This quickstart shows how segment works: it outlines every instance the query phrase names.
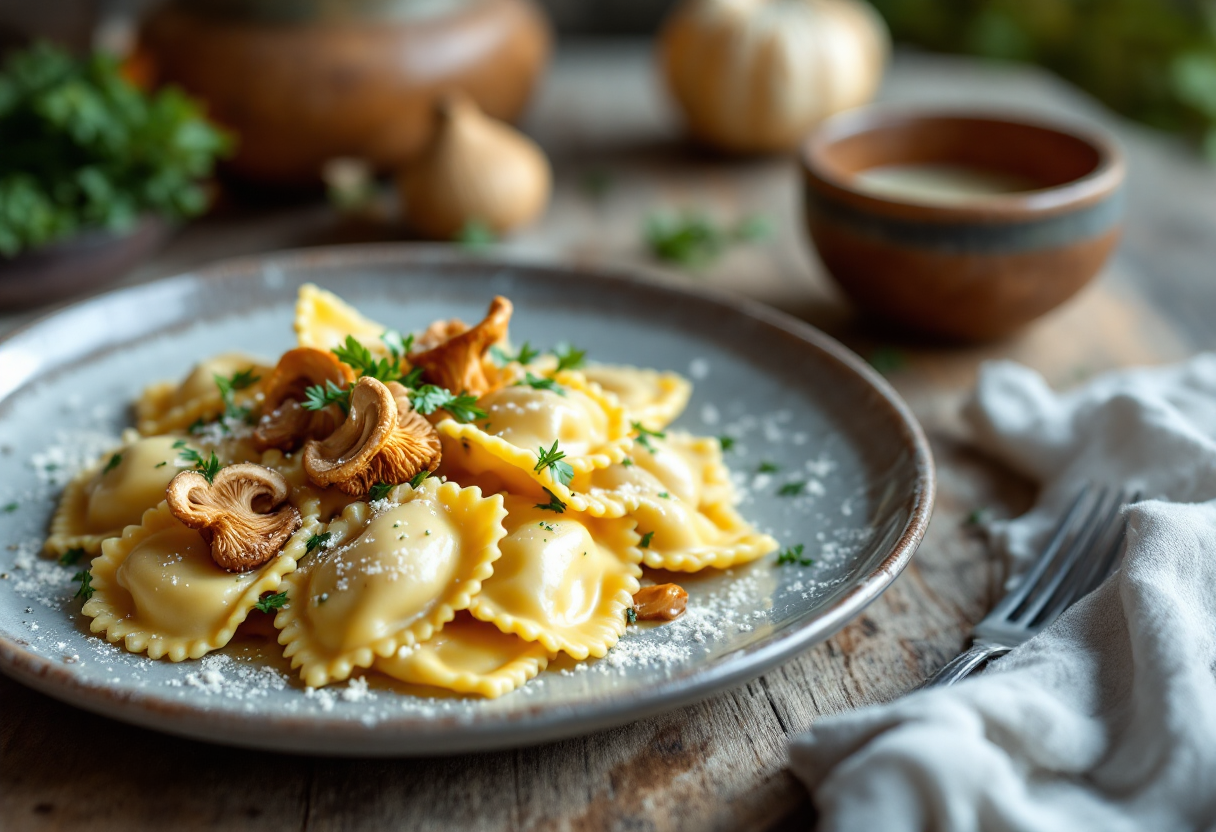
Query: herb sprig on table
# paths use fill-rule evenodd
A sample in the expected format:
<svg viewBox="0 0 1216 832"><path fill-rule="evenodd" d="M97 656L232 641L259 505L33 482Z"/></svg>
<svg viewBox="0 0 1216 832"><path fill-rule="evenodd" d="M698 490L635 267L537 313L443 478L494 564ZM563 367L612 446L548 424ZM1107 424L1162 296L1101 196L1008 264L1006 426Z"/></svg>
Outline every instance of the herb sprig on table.
<svg viewBox="0 0 1216 832"><path fill-rule="evenodd" d="M729 246L740 243L761 241L771 235L771 225L765 217L756 215L745 218L733 227L724 227L703 214L689 212L681 215L658 213L650 216L645 225L645 236L648 247L658 259L671 262L686 268L696 269L712 264Z"/></svg>
<svg viewBox="0 0 1216 832"><path fill-rule="evenodd" d="M203 182L212 172L215 159L230 149L230 138L205 120L197 103L173 87L146 94L123 78L116 60L103 54L79 59L55 46L40 44L11 55L0 70L0 244L0 255L11 257L87 229L128 230L145 214L179 219L201 213L209 201Z"/></svg>

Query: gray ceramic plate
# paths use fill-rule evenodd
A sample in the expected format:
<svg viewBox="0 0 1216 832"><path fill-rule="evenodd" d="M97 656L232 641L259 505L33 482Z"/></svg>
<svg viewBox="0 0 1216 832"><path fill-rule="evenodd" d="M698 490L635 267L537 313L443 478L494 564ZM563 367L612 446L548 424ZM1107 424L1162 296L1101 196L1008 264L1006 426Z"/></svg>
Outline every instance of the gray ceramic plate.
<svg viewBox="0 0 1216 832"><path fill-rule="evenodd" d="M625 275L486 262L432 248L393 246L322 249L239 261L89 300L17 332L0 345L0 661L5 673L66 702L140 725L211 741L313 753L411 755L488 749L528 744L610 727L678 706L750 679L837 631L894 580L914 552L929 519L934 491L933 466L923 433L890 387L853 354L811 327L764 307L715 295L670 288ZM560 664L515 693L488 702L404 688L374 676L314 692L300 687L271 641L249 636L200 661L177 664L131 655L90 634L74 596L73 569L37 555L60 486L77 466L105 451L129 419L128 404L148 381L179 377L200 357L236 348L271 357L292 345L292 307L298 284L308 281L333 289L376 319L404 331L441 317L480 318L492 294L505 294L515 302L512 339L542 345L571 340L596 360L677 370L695 381L694 399L676 427L737 439L727 458L745 495L741 511L787 546L801 543L814 566L777 566L775 556L723 573L681 579L691 596L688 614L663 628L634 628L605 659L581 666ZM801 497L777 497L780 486L793 479L807 484ZM756 475L761 460L779 463L779 473Z"/></svg>

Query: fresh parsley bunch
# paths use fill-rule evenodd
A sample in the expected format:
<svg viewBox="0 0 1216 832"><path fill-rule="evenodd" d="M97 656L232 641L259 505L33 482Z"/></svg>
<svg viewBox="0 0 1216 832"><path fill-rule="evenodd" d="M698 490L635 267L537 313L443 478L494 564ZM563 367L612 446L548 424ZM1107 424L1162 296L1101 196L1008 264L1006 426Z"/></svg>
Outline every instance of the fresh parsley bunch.
<svg viewBox="0 0 1216 832"><path fill-rule="evenodd" d="M231 139L204 119L197 103L172 87L149 95L122 78L115 58L99 54L79 59L54 46L40 44L11 55L0 70L0 240L0 255L11 256L93 227L119 231L132 227L143 214L180 218L198 214L206 207L207 197L201 182L211 174L216 157L228 151Z"/></svg>

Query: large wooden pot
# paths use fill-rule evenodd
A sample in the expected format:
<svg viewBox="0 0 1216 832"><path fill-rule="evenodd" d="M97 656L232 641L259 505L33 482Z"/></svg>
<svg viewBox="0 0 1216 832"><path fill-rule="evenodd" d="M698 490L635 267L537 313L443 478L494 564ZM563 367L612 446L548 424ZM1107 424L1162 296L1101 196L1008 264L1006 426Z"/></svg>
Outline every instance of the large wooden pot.
<svg viewBox="0 0 1216 832"><path fill-rule="evenodd" d="M325 161L340 156L363 157L381 170L395 169L423 147L433 126L433 104L440 95L456 88L466 92L489 115L511 121L520 114L546 64L552 40L548 23L532 0L380 0L376 2L348 2L334 15L333 4L322 4L327 12L301 14L299 5L290 17L278 13L284 6L257 0L175 0L158 9L146 22L139 42L154 64L156 80L178 84L208 102L210 116L238 134L239 146L227 168L244 177L266 183L303 184L315 182Z"/></svg>

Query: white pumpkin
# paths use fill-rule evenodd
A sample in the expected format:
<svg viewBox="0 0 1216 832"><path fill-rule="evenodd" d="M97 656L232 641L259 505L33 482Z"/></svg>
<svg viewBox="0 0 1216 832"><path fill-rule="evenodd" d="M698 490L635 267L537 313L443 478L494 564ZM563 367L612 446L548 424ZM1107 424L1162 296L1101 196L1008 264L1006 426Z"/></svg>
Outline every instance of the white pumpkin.
<svg viewBox="0 0 1216 832"><path fill-rule="evenodd" d="M661 59L667 81L686 118L690 132L697 140L722 150L746 153L791 150L824 117L868 102L878 89L891 44L884 22L872 8L860 0L686 0L670 15L660 38Z"/></svg>

